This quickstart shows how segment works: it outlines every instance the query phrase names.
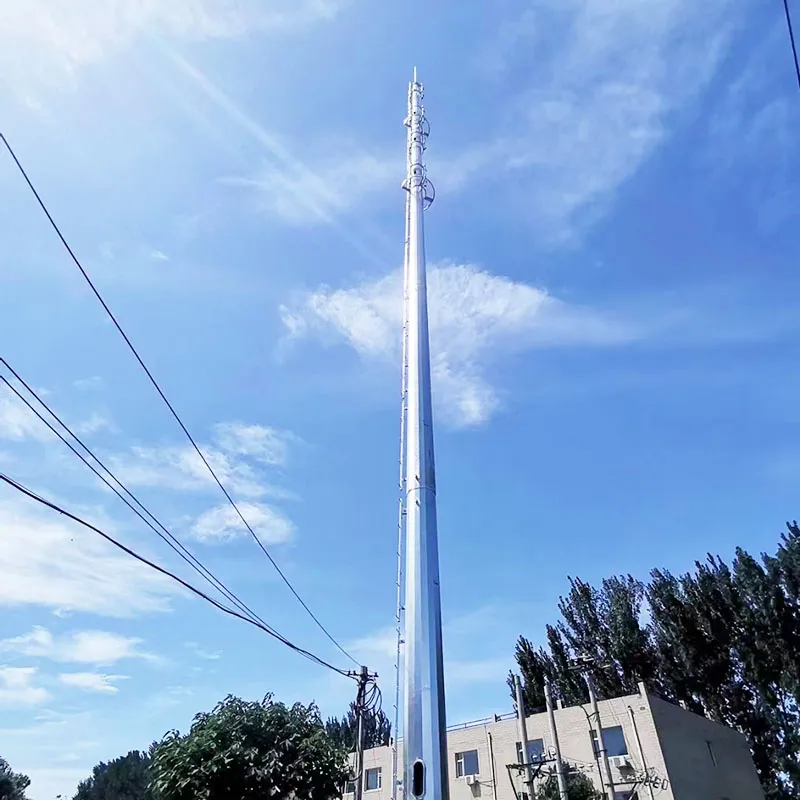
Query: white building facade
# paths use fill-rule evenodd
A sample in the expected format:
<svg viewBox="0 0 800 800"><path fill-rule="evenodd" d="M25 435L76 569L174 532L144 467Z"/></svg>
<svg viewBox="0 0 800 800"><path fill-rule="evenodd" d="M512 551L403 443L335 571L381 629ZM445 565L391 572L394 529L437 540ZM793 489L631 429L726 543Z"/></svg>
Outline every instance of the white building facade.
<svg viewBox="0 0 800 800"><path fill-rule="evenodd" d="M765 800L746 740L740 733L648 694L641 683L637 694L598 702L599 712L614 785L614 800ZM524 772L518 767L522 753L516 715L505 715L449 728L448 735L449 800L518 800L521 792L527 792ZM589 705L555 709L555 719L562 759L570 768L581 771L602 791L602 768L598 761L597 748L589 716L591 712ZM392 754L390 746L364 751L363 800L392 800ZM534 788L554 769L554 744L551 738L547 713L528 716L529 762L533 764ZM404 796L400 787L396 796L401 800ZM402 764L402 741L399 756Z"/></svg>

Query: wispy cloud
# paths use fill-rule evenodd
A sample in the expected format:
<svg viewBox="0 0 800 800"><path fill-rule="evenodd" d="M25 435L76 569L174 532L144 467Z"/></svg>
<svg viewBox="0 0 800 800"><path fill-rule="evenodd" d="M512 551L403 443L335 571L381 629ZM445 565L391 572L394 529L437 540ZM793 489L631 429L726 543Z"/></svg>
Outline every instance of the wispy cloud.
<svg viewBox="0 0 800 800"><path fill-rule="evenodd" d="M108 666L124 659L139 659L158 662L159 658L140 649L141 639L124 636L113 632L100 630L79 630L58 636L54 635L44 627L36 626L30 633L0 641L0 652L8 652L31 657L41 657L64 663L82 663L100 666Z"/></svg>
<svg viewBox="0 0 800 800"><path fill-rule="evenodd" d="M225 183L250 189L254 193L257 210L292 225L305 226L331 222L334 218L352 211L366 203L374 203L380 195L392 199L391 188L399 186L404 174L402 150L396 158L382 152L366 152L360 146L356 155L342 158L315 160L313 171L304 165L265 163L252 176L226 179ZM338 153L357 148L338 145L330 147L330 151Z"/></svg>
<svg viewBox="0 0 800 800"><path fill-rule="evenodd" d="M502 101L506 112L484 127L485 137L452 151L441 142L428 164L437 189L445 193L464 189L475 180L492 185L493 198L524 215L553 243L572 242L607 212L615 194L668 137L707 89L724 56L744 5L728 0L703 5L689 0L659 0L646 4L629 0L609 4L604 0L548 0L517 3L518 13L500 23L494 40L483 54L486 72L501 81L509 70L531 76ZM338 224L339 217L387 195L403 174L402 153L378 148L340 159L312 155L303 163L289 156L284 146L249 120L241 121L264 141L273 158L249 175L228 180L254 190L260 210L293 225Z"/></svg>
<svg viewBox="0 0 800 800"><path fill-rule="evenodd" d="M105 388L105 383L102 377L96 375L74 380L72 386L81 391L98 391Z"/></svg>
<svg viewBox="0 0 800 800"><path fill-rule="evenodd" d="M775 77L785 74L785 23L777 19L770 32L749 55L737 77L727 86L710 114L705 161L716 180L723 182L736 181L736 192L742 191L762 229L770 234L799 216L800 192L791 177L792 165L796 163L800 150L796 131L800 125L800 108L784 90L785 83Z"/></svg>
<svg viewBox="0 0 800 800"><path fill-rule="evenodd" d="M128 452L115 454L110 457L110 466L123 482L130 486L140 486L182 491L210 490L215 486L213 478L197 452L189 445L168 445L160 447L134 446ZM240 461L213 447L203 446L203 454L222 482L235 494L248 497L259 497L269 492L261 478L249 464Z"/></svg>
<svg viewBox="0 0 800 800"><path fill-rule="evenodd" d="M0 389L2 393L0 397L0 438L16 441L30 439L44 441L51 439L53 435L24 404L3 385Z"/></svg>
<svg viewBox="0 0 800 800"><path fill-rule="evenodd" d="M17 706L29 706L42 704L50 699L50 694L45 688L34 685L34 680L37 674L36 668L30 667L18 667L0 666L0 707Z"/></svg>
<svg viewBox="0 0 800 800"><path fill-rule="evenodd" d="M3 545L0 549L0 606L38 605L65 611L84 611L114 617L122 617L169 609L169 597L177 591L168 580L126 556L117 554L110 546L88 531L50 516L39 515L22 503L7 501L0 503L0 528L3 532ZM110 525L103 523L106 530L113 530Z"/></svg>
<svg viewBox="0 0 800 800"><path fill-rule="evenodd" d="M205 660L219 660L222 656L222 651L210 651L203 648L196 642L184 642L184 647L191 651L196 657Z"/></svg>
<svg viewBox="0 0 800 800"><path fill-rule="evenodd" d="M206 544L218 544L228 542L234 539L249 536L249 532L232 506L226 504L210 509L199 516L190 529L190 537ZM294 525L276 509L260 503L239 503L238 507L246 520L265 545L284 544L294 536Z"/></svg>
<svg viewBox="0 0 800 800"><path fill-rule="evenodd" d="M446 264L429 271L429 298L433 379L447 415L457 425L478 425L487 422L500 405L499 395L486 376L487 367L504 355L530 348L576 345L611 345L632 340L638 333L629 326L592 309L571 305L549 295L545 290L489 273L474 266ZM348 289L333 290L324 287L279 310L289 336L297 338L311 334L342 338L364 358L388 359L397 356L402 319L400 271L383 278Z"/></svg>
<svg viewBox="0 0 800 800"><path fill-rule="evenodd" d="M24 48L38 57L40 71L44 66L69 72L83 65L94 63L127 47L143 36L161 36L172 39L194 41L238 37L255 32L281 31L331 18L341 6L340 0L240 0L234 4L226 0L172 0L168 4L155 0L116 0L111 3L97 3L92 0L74 0L68 3L60 3L49 0L33 0L24 6L14 3L3 3L0 7L0 29L5 48L19 53Z"/></svg>
<svg viewBox="0 0 800 800"><path fill-rule="evenodd" d="M48 443L55 440L54 434L37 418L33 412L4 385L0 385L0 439L15 441L34 440ZM91 435L104 430L113 430L113 425L108 418L96 412L92 412L87 418L78 421L71 425L72 429L80 435ZM41 396L49 393L43 389L36 389ZM32 404L37 407L35 400L31 400Z"/></svg>
<svg viewBox="0 0 800 800"><path fill-rule="evenodd" d="M477 177L514 187L503 192L554 242L568 241L606 212L617 189L631 177L677 125L680 116L703 94L725 54L732 29L745 6L726 0L707 5L689 0L657 0L648 4L632 0L609 3L604 0L548 0L524 3L516 20L506 20L484 56L488 71L502 78L506 69L531 76L524 88L506 103L509 110L492 136L444 162L442 188L456 188Z"/></svg>
<svg viewBox="0 0 800 800"><path fill-rule="evenodd" d="M251 498L259 498L267 495L286 496L286 492L269 484L259 470L250 461L263 466L281 466L287 462L290 442L297 441L290 433L265 426L238 422L225 422L214 426L213 444L200 446L203 454L223 484L236 495ZM183 491L217 491L214 480L200 456L191 445L135 446L126 452L109 455L110 466L127 485L154 487Z"/></svg>
<svg viewBox="0 0 800 800"><path fill-rule="evenodd" d="M281 466L287 464L289 444L295 438L290 434L270 427L254 424L247 424L239 422L228 422L215 425L215 439L221 449L230 454L250 457L265 464Z"/></svg>
<svg viewBox="0 0 800 800"><path fill-rule="evenodd" d="M108 418L94 411L87 419L80 422L73 426L74 431L80 435L92 435L100 432L104 430L110 431L114 431L114 426Z"/></svg>
<svg viewBox="0 0 800 800"><path fill-rule="evenodd" d="M127 679L127 676L119 675L112 675L89 672L80 672L78 673L63 673L59 675L59 680L61 684L88 692L106 694L116 694L120 688L116 685L119 681Z"/></svg>

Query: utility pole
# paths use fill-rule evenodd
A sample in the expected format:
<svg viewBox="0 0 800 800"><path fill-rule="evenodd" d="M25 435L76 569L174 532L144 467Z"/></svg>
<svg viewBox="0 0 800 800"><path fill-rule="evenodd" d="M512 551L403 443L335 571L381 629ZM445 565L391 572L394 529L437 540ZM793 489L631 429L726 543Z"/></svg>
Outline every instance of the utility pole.
<svg viewBox="0 0 800 800"><path fill-rule="evenodd" d="M614 800L615 790L610 765L604 740L604 736L600 717L595 688L594 679L590 671L586 670L583 675L587 685L594 723L599 759L603 773L601 777L605 787L605 790L608 800Z"/></svg>
<svg viewBox="0 0 800 800"><path fill-rule="evenodd" d="M632 707L629 704L627 708L633 731L638 753L642 766L642 770L646 778L649 776L648 768L640 738L634 711ZM647 785L648 792L651 800L655 800L653 788L650 782L648 780Z"/></svg>
<svg viewBox="0 0 800 800"><path fill-rule="evenodd" d="M445 708L434 451L424 226L424 212L433 200L433 188L427 178L423 159L429 128L424 114L422 85L418 82L415 69L408 95L407 136L407 175L403 186L407 193L407 255L405 267L407 338L407 439L405 468L406 516L405 583L405 624L404 761L403 778L406 798L446 800L448 792Z"/></svg>
<svg viewBox="0 0 800 800"><path fill-rule="evenodd" d="M355 767L356 777L355 785L354 800L362 800L363 788L363 735L366 687L369 679L369 674L366 666L362 666L358 675L358 687L356 703L357 723L356 754L356 763Z"/></svg>
<svg viewBox="0 0 800 800"><path fill-rule="evenodd" d="M544 685L544 691L549 723L550 733L556 756L556 771L559 795L559 800L568 800L568 795L563 763L562 759L552 700L551 689L549 680L545 678Z"/></svg>
<svg viewBox="0 0 800 800"><path fill-rule="evenodd" d="M521 742L522 752L522 763L525 767L525 783L528 789L528 794L529 800L533 800L533 783L534 779L529 754L529 744L523 694L519 675L514 674L514 681L517 710L518 730Z"/></svg>

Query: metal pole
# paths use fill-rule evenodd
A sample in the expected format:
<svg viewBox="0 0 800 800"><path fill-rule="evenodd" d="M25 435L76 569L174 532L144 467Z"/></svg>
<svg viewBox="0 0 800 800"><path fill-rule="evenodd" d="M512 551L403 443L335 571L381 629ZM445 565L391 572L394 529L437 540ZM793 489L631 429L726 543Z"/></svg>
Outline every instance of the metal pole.
<svg viewBox="0 0 800 800"><path fill-rule="evenodd" d="M530 763L529 750L529 744L525 711L521 682L519 676L515 674L514 679L517 709L518 729L521 742L522 752L522 759L521 763L525 766L525 782L528 788L528 796L532 800L533 796L533 774Z"/></svg>
<svg viewBox="0 0 800 800"><path fill-rule="evenodd" d="M492 784L492 796L493 800L497 800L497 791L496 770L493 743L493 738L491 732L487 730L486 732L490 761L490 772Z"/></svg>
<svg viewBox="0 0 800 800"><path fill-rule="evenodd" d="M403 272L403 321L401 345L401 408L399 462L399 485L397 563L396 606L396 649L395 668L394 735L392 742L392 800L396 800L398 785L398 749L401 685L400 665L403 640L403 556L405 541L406 497L406 480L405 469L408 385L407 353L408 339L408 262L410 195L406 197L406 219Z"/></svg>
<svg viewBox="0 0 800 800"><path fill-rule="evenodd" d="M544 691L548 716L551 737L556 755L556 771L558 786L560 800L568 800L568 796L567 787L561 753L552 700L551 689L549 680L545 679L544 686Z"/></svg>
<svg viewBox="0 0 800 800"><path fill-rule="evenodd" d="M609 800L614 800L615 793L613 779L604 740L603 731L598 706L594 682L592 675L588 671L584 675L587 686L594 719L594 725L597 741L599 761L602 766L601 768L605 774L600 776L604 784L605 792Z"/></svg>
<svg viewBox="0 0 800 800"><path fill-rule="evenodd" d="M648 769L643 750L633 709L629 704L628 706L628 711L632 726L639 756L645 776L648 776ZM647 786L651 800L655 800L653 788L648 781Z"/></svg>
<svg viewBox="0 0 800 800"><path fill-rule="evenodd" d="M408 373L406 493L405 624L404 770L405 797L446 800L448 793L445 704L438 546L429 335L423 211L432 202L433 190L426 177L423 156L428 129L423 107L423 87L416 79L416 69L409 89L407 125L407 175L404 187L408 193Z"/></svg>
<svg viewBox="0 0 800 800"><path fill-rule="evenodd" d="M362 666L360 671L356 704L357 722L356 759L356 780L355 785L354 800L362 800L363 788L363 724L364 706L366 686L368 678L368 672L367 667Z"/></svg>

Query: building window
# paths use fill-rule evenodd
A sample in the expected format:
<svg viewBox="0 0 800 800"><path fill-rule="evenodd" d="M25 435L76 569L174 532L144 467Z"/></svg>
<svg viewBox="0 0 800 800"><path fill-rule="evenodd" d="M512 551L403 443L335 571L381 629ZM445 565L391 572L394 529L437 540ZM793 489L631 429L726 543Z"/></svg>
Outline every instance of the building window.
<svg viewBox="0 0 800 800"><path fill-rule="evenodd" d="M355 779L348 779L345 784L344 794L355 794Z"/></svg>
<svg viewBox="0 0 800 800"><path fill-rule="evenodd" d="M706 741L707 747L710 758L714 766L716 767L718 766L716 756L711 741Z"/></svg>
<svg viewBox="0 0 800 800"><path fill-rule="evenodd" d="M607 728L603 728L603 738L606 750L606 755L609 757L628 755L628 751L621 725ZM594 752L595 756L599 756L599 747L598 745L596 732L593 728L591 733Z"/></svg>
<svg viewBox="0 0 800 800"><path fill-rule="evenodd" d="M373 791L381 789L382 784L381 769L380 767L377 768L367 769L364 774L364 791Z"/></svg>
<svg viewBox="0 0 800 800"><path fill-rule="evenodd" d="M455 754L456 777L459 778L471 775L475 775L479 774L479 762L477 750L469 750Z"/></svg>
<svg viewBox="0 0 800 800"><path fill-rule="evenodd" d="M543 739L535 739L528 742L528 759L524 762L522 755L522 746L521 742L516 742L516 750L518 763L530 763L528 764L538 763L545 759L545 751Z"/></svg>

